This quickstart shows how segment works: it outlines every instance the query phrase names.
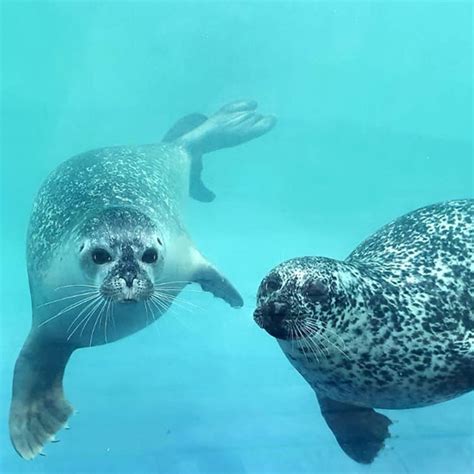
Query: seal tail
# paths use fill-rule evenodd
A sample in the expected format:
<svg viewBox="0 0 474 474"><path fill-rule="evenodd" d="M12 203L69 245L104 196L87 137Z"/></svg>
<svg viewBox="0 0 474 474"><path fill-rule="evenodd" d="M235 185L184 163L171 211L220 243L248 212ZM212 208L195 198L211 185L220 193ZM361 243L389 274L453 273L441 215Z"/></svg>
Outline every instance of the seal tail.
<svg viewBox="0 0 474 474"><path fill-rule="evenodd" d="M215 194L204 185L201 175L203 169L202 154L196 151L191 153L191 163L189 189L190 196L195 199L202 202L212 202L215 198ZM185 116L178 120L165 135L162 140L162 142L169 143L177 140L201 125L209 119L203 114L194 113Z"/></svg>
<svg viewBox="0 0 474 474"><path fill-rule="evenodd" d="M42 341L36 334L31 332L22 349L15 365L9 423L10 436L14 448L23 459L30 460L40 453L47 442L54 440L54 436L66 423L73 410L71 406L64 397L62 380L66 364L74 348L68 345Z"/></svg>

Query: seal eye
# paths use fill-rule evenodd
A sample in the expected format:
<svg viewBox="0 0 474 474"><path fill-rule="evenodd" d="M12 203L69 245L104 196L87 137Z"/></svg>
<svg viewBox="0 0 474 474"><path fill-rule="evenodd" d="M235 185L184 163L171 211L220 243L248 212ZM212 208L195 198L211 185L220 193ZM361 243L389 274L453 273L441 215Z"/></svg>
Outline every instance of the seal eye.
<svg viewBox="0 0 474 474"><path fill-rule="evenodd" d="M304 292L306 296L312 299L316 299L321 297L325 295L328 291L328 290L327 286L322 282L317 280L315 281L309 281L306 285Z"/></svg>
<svg viewBox="0 0 474 474"><path fill-rule="evenodd" d="M154 263L156 262L158 258L158 254L156 250L152 248L146 249L142 256L142 261L149 264Z"/></svg>
<svg viewBox="0 0 474 474"><path fill-rule="evenodd" d="M108 251L102 248L96 248L92 253L92 258L95 264L101 265L109 262L112 261L112 257Z"/></svg>
<svg viewBox="0 0 474 474"><path fill-rule="evenodd" d="M281 282L280 278L275 276L276 277L269 277L265 283L265 290L270 293L274 292L281 288Z"/></svg>

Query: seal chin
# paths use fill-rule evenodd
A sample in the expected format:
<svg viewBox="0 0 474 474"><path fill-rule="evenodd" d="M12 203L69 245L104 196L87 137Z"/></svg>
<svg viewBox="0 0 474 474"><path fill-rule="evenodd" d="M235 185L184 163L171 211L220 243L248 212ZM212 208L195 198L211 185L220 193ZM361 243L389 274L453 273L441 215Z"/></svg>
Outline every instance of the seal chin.
<svg viewBox="0 0 474 474"><path fill-rule="evenodd" d="M270 325L268 326L263 328L267 333L276 338L282 340L289 340L291 339L290 335L287 330L286 330L280 326Z"/></svg>

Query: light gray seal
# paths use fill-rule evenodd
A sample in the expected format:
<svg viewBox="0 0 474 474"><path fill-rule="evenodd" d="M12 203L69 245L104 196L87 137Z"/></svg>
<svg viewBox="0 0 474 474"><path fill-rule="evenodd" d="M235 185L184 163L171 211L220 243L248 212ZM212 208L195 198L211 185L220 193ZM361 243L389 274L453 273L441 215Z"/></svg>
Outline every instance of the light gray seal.
<svg viewBox="0 0 474 474"><path fill-rule="evenodd" d="M181 119L165 137L162 143L139 146L121 146L99 149L73 157L55 169L42 186L34 203L27 238L28 271L33 312L32 327L15 365L9 425L12 444L23 458L32 459L65 423L72 412L72 407L64 397L62 381L66 363L75 349L108 343L124 337L145 327L166 312L173 300L187 284L195 283L236 308L242 305L242 298L230 282L211 265L195 247L181 221L181 210L188 193L202 201L211 201L215 196L201 181L202 155L221 148L234 146L262 135L275 125L275 117L258 115L255 102L242 101L229 104L210 117L194 114Z"/></svg>
<svg viewBox="0 0 474 474"><path fill-rule="evenodd" d="M385 226L357 247L344 262L322 257L297 258L278 265L263 280L258 291L258 305L254 315L255 321L277 340L288 359L316 392L322 414L343 450L353 459L362 463L371 463L389 436L390 419L372 408L397 409L420 407L445 401L474 389L474 243L473 220L474 200L458 200L432 205L412 212Z"/></svg>

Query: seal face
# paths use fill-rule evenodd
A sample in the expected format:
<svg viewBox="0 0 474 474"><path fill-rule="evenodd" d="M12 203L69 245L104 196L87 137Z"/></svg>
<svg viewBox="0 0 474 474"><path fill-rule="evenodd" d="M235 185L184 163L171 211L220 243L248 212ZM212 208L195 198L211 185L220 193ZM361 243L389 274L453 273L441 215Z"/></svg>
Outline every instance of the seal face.
<svg viewBox="0 0 474 474"><path fill-rule="evenodd" d="M296 258L277 266L262 281L257 296L258 304L254 316L256 322L277 340L285 355L316 392L323 414L341 446L351 457L360 462L371 462L382 447L388 432L389 419L375 412L373 408L397 409L419 407L448 400L474 389L474 263L473 200L447 202L423 208L402 217L384 227L356 248L344 262L321 257Z"/></svg>
<svg viewBox="0 0 474 474"><path fill-rule="evenodd" d="M243 305L241 296L228 280L196 249L181 221L182 205L189 194L200 201L211 201L215 196L201 181L202 155L220 148L235 146L268 132L275 125L275 118L255 113L257 105L254 101L241 101L226 105L209 118L199 114L184 117L166 134L164 142L150 145L107 147L81 154L66 161L53 171L42 186L34 203L28 232L27 259L33 314L31 331L21 351L15 366L9 424L12 443L22 458L32 459L65 423L73 409L64 397L62 379L68 359L75 349L112 342L140 330L160 317L187 284L196 283L203 289L224 300L234 308Z"/></svg>

